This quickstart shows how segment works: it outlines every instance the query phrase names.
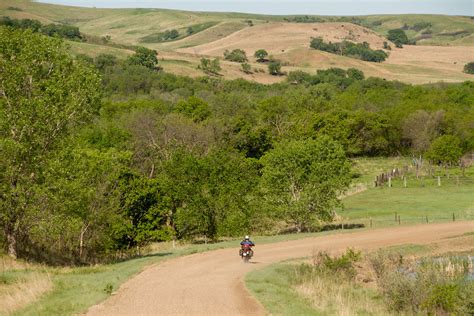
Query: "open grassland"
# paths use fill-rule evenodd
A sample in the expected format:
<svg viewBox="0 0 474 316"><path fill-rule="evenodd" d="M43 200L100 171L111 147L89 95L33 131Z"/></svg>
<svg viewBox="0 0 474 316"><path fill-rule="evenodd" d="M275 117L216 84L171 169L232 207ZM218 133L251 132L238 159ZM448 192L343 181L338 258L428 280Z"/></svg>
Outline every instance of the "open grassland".
<svg viewBox="0 0 474 316"><path fill-rule="evenodd" d="M390 15L382 15L361 17L364 25L372 29L381 34L386 34L391 29L407 26L407 35L412 39L417 39L417 45L474 45L474 43L472 35L474 31L474 20L470 17L431 15L426 15L413 14L400 16ZM413 29L416 24L421 22L432 24L419 30ZM431 35L424 39L420 39L423 33Z"/></svg>
<svg viewBox="0 0 474 316"><path fill-rule="evenodd" d="M84 34L100 37L108 35L112 43L131 45L141 45L158 50L160 57L168 61L162 64L164 69L177 74L196 76L204 73L197 70L200 59L207 56L222 57L225 50L237 48L245 50L250 58L251 69L267 69L266 65L256 63L253 54L255 50L263 48L284 63L283 71L303 70L311 73L331 67L356 68L364 71L367 77L371 76L417 84L442 81L453 82L472 80L474 76L463 73L465 63L471 62L474 55L474 20L467 17L428 15L365 16L357 17L359 25L346 22L306 23L284 22L285 17L232 13L214 13L153 9L108 9L86 8L52 5L23 0L17 1L5 0L0 3L0 14L18 18L38 19L43 23L65 23L78 26ZM375 49L382 48L388 29L404 27L410 38L418 39L418 46L405 45L403 49L396 49L392 43L389 59L382 63L374 63L309 49L310 38L321 36L327 41L338 42L344 40L367 42ZM277 77L259 72L248 74L241 72L239 63L222 63L222 76L228 79L242 78L268 84L285 80L284 76ZM127 50L113 49L107 46L88 46L77 43L72 45L73 53L86 53L93 56L103 52L111 53L123 58L131 53ZM180 36L174 40L162 42L159 38L164 31L176 29ZM187 33L188 27L195 27L197 31L191 35ZM415 26L421 23L425 25L421 29ZM442 45L450 47L432 46L428 45Z"/></svg>
<svg viewBox="0 0 474 316"><path fill-rule="evenodd" d="M347 220L354 223L362 223L369 227L371 222L374 227L386 226L403 224L453 220L453 214L455 220L474 220L474 167L465 168L464 175L460 168L454 168L446 170L442 168L431 169L431 175L426 166L420 170L418 178L409 158L397 157L387 159L371 158L362 158L353 160L354 170L357 176L353 181L354 185L363 186L365 190L360 190L358 194L352 194L343 200L344 208L337 213ZM391 183L392 187L388 187L388 183L381 187L374 187L374 180L376 176L396 168L401 170L407 166L406 182L401 178L394 178ZM400 223L396 220L395 216L400 216ZM440 182L438 186L438 176Z"/></svg>

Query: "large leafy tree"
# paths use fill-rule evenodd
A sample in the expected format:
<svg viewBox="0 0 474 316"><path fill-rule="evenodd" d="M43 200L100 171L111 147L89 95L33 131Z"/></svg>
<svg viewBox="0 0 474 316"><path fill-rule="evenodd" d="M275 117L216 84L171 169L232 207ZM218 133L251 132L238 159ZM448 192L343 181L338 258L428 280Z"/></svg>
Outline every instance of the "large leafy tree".
<svg viewBox="0 0 474 316"><path fill-rule="evenodd" d="M269 209L272 209L276 218L284 220L295 227L298 232L310 227L332 219L334 215L334 210L340 203L338 197L348 186L350 182L350 165L341 146L336 142L325 136L314 140L310 139L298 141L282 142L262 157L263 165L261 186Z"/></svg>
<svg viewBox="0 0 474 316"><path fill-rule="evenodd" d="M432 142L430 147L426 154L427 158L434 163L442 165L446 167L458 164L461 157L463 153L460 141L458 137L451 135L444 135L437 138Z"/></svg>
<svg viewBox="0 0 474 316"><path fill-rule="evenodd" d="M128 57L128 63L132 65L138 65L143 66L150 69L155 69L158 63L157 54L156 50L149 49L145 47L138 47L136 50L134 55Z"/></svg>
<svg viewBox="0 0 474 316"><path fill-rule="evenodd" d="M15 257L17 253L18 239L27 236L30 225L28 221L28 204L32 196L32 185L43 182L42 174L49 155L57 146L59 141L76 126L89 120L98 109L100 101L99 91L100 80L96 72L79 61L74 61L67 53L61 40L33 33L29 30L15 30L7 28L0 28L0 150L2 154L0 158L0 224L6 237L8 251L11 256Z"/></svg>

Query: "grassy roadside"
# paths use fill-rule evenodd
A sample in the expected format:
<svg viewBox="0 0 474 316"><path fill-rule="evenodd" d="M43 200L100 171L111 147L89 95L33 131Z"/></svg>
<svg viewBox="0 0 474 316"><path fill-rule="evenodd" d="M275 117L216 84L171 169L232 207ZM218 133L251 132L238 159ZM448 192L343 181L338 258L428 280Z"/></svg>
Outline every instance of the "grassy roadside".
<svg viewBox="0 0 474 316"><path fill-rule="evenodd" d="M170 243L157 244L149 255L117 263L87 267L65 268L56 268L25 264L20 268L14 266L10 268L4 266L0 272L0 280L4 279L17 280L25 279L26 275L33 273L42 279L47 279L52 286L46 289L44 294L23 308L16 310L12 315L69 315L84 312L91 306L104 300L120 287L122 283L140 272L147 266L159 263L172 258L207 251L219 249L237 247L238 240L232 239L216 243L208 244L192 244L178 245L174 249ZM271 243L337 233L339 231L325 231L327 232L255 237L254 241L259 244ZM8 313L0 307L0 316ZM2 294L2 285L0 281L0 294Z"/></svg>
<svg viewBox="0 0 474 316"><path fill-rule="evenodd" d="M382 295L377 288L372 269L365 265L369 264L366 259L357 264L359 272L356 277L356 282L344 282L337 273L323 274L318 277L307 272L310 265L302 264L308 260L304 258L274 264L248 274L245 279L246 285L250 291L263 305L270 314L285 315L387 315L392 314L385 302ZM454 256L472 253L472 244L474 240L471 232L436 244L428 245L417 245L411 244L388 247L381 251L386 256L392 255L398 258L415 258L428 257L432 255ZM452 250L451 245L459 245Z"/></svg>

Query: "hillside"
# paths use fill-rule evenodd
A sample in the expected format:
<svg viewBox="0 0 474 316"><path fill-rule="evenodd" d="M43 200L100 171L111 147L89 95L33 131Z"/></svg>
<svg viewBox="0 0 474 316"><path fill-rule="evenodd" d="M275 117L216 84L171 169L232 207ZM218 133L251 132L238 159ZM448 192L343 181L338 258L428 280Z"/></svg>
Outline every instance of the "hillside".
<svg viewBox="0 0 474 316"><path fill-rule="evenodd" d="M93 57L101 53L111 53L123 59L134 51L110 46L114 44L139 45L155 49L159 52L162 67L167 71L182 75L199 76L203 74L197 68L202 57L223 57L223 51L237 48L245 50L253 70L253 74L244 74L237 63L221 61L222 75L228 79L243 78L264 83L280 82L285 77L273 77L261 71L266 71L267 65L256 63L252 56L255 50L263 48L276 58L284 62L283 71L301 70L313 73L317 70L332 67L348 68L355 67L365 72L367 76L373 76L413 83L425 83L441 81L454 82L469 80L473 77L462 72L464 65L472 60L474 55L474 20L468 17L425 15L389 15L354 17L285 16L270 16L234 13L210 13L155 9L106 9L84 8L37 3L26 0L15 1L3 0L0 4L0 15L20 19L35 19L45 23L59 23L77 26L83 34L99 39L106 36L110 38L109 43L93 42L71 42L71 51L75 54L86 54ZM388 60L382 63L373 63L310 49L309 44L312 37L322 37L327 42L339 42L345 39L357 43L368 42L373 49L382 49L388 29L403 28L410 39L418 40L416 46L405 45L403 49L396 49L392 42ZM177 30L175 37L164 40L165 31Z"/></svg>

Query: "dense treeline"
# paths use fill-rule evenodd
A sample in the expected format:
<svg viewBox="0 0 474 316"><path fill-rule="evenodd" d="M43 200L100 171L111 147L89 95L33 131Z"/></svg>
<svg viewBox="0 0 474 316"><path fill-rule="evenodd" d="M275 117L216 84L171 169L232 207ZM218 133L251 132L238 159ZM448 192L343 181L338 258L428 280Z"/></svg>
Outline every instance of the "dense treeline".
<svg viewBox="0 0 474 316"><path fill-rule="evenodd" d="M265 233L282 229L314 229L333 218L339 203L338 197L349 185L352 175L347 157L435 152L454 142L458 156L474 147L473 123L474 83L415 86L373 78L366 79L358 69L328 69L313 75L301 72L289 73L288 82L266 85L240 80L227 81L219 78L204 77L195 79L165 73L134 60L149 60L149 51L137 51L137 55L123 62L109 56L100 55L93 60L82 58L74 60L65 53L58 40L27 31L0 28L0 77L2 85L0 104L0 149L5 155L0 156L0 241L11 254L56 263L77 263L94 262L126 255L139 250L149 242L174 239L216 238L255 232ZM440 163L444 157L433 155ZM99 98L98 90L102 90L102 103Z"/></svg>
<svg viewBox="0 0 474 316"><path fill-rule="evenodd" d="M381 62L385 60L388 56L386 52L382 50L372 50L367 42L359 43L355 43L348 41L344 41L337 43L327 42L329 43L324 42L322 38L318 37L311 40L310 47L319 50L360 59L366 61L377 62Z"/></svg>
<svg viewBox="0 0 474 316"><path fill-rule="evenodd" d="M45 35L50 36L54 36L68 39L73 40L81 40L83 37L79 30L79 28L74 26L61 24L53 24L53 23L45 25L40 22L40 21L32 19L13 19L7 16L3 16L0 20L0 26L4 25L5 26L22 29L29 29L35 32L39 32Z"/></svg>

